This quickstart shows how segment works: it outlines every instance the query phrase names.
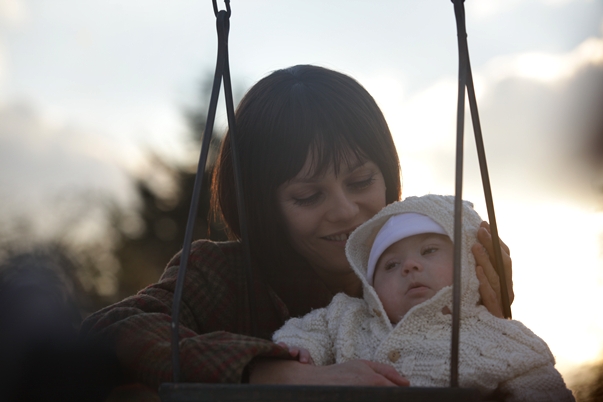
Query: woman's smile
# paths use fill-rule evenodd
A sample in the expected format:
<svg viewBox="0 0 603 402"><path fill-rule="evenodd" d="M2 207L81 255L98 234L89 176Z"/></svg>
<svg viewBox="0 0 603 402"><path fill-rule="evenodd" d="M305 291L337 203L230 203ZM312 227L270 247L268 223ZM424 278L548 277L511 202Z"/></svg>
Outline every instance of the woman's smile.
<svg viewBox="0 0 603 402"><path fill-rule="evenodd" d="M355 229L350 229L352 230L347 230L342 233L339 233L322 237L324 239L329 241L338 242L345 244L350 235L354 230Z"/></svg>

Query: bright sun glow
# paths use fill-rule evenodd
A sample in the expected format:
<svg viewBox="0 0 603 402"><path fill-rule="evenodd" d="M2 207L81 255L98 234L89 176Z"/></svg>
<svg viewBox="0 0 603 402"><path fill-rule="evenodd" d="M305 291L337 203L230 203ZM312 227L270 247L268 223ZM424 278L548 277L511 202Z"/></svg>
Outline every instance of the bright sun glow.
<svg viewBox="0 0 603 402"><path fill-rule="evenodd" d="M603 213L585 210L576 206L551 203L497 202L497 214L501 236L512 246L514 287L516 298L513 307L514 318L520 320L547 342L557 360L557 367L564 375L583 363L595 361L602 353L603 317L596 309L603 304L603 282L600 240L603 227ZM478 210L486 210L484 205Z"/></svg>

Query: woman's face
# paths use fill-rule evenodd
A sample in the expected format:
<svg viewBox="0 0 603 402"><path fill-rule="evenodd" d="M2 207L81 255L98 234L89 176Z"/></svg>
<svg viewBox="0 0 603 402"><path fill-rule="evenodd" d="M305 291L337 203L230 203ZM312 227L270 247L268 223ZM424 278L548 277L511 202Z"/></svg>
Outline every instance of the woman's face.
<svg viewBox="0 0 603 402"><path fill-rule="evenodd" d="M296 176L279 187L277 191L277 199L285 221L290 241L295 250L307 259L321 276L338 275L351 271L345 255L345 245L348 237L354 229L372 217L386 205L386 189L384 179L380 170L375 163L368 161L353 160L349 163L342 163L336 176L332 167L323 175L314 176L314 172L311 167L311 158L308 157L304 166Z"/></svg>

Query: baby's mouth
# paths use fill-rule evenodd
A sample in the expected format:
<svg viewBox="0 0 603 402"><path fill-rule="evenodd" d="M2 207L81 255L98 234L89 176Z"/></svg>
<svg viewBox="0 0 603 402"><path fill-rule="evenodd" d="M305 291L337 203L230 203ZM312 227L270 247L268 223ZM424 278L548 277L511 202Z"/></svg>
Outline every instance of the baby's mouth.
<svg viewBox="0 0 603 402"><path fill-rule="evenodd" d="M427 286L420 283L412 283L408 288L407 293L413 291L415 289L427 288Z"/></svg>

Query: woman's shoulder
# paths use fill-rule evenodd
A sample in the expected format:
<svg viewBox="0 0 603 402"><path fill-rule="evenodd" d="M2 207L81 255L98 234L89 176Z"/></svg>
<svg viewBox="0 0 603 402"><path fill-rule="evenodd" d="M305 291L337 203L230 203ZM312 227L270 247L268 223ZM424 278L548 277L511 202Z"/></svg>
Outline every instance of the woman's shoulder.
<svg viewBox="0 0 603 402"><path fill-rule="evenodd" d="M200 259L207 261L207 259L241 259L243 250L240 242L236 241L214 241L206 239L201 239L193 242L191 245L189 257L189 263L197 261ZM168 266L179 265L182 254L182 249L169 261Z"/></svg>
<svg viewBox="0 0 603 402"><path fill-rule="evenodd" d="M235 274L236 275L244 273L243 266L243 249L241 243L237 241L229 241L219 242L203 239L192 243L187 264L187 270L194 272L217 273L221 275ZM181 263L182 251L179 251L168 263L164 276L172 274L177 270Z"/></svg>

